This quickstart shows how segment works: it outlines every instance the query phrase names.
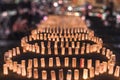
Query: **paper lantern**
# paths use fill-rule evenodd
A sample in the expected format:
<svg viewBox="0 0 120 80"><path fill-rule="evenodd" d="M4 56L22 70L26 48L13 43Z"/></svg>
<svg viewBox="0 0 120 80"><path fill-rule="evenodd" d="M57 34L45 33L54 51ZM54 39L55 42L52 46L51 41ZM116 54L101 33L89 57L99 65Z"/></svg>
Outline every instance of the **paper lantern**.
<svg viewBox="0 0 120 80"><path fill-rule="evenodd" d="M76 66L76 61L77 63L76 58L72 58L72 67L75 68Z"/></svg>
<svg viewBox="0 0 120 80"><path fill-rule="evenodd" d="M67 71L66 80L71 80L72 78L72 71L70 70Z"/></svg>
<svg viewBox="0 0 120 80"><path fill-rule="evenodd" d="M4 75L8 75L8 69L7 64L3 64L3 73Z"/></svg>
<svg viewBox="0 0 120 80"><path fill-rule="evenodd" d="M54 70L52 70L51 73L51 80L56 80L56 75Z"/></svg>
<svg viewBox="0 0 120 80"><path fill-rule="evenodd" d="M76 69L74 71L74 80L79 80L79 71L80 70Z"/></svg>
<svg viewBox="0 0 120 80"><path fill-rule="evenodd" d="M83 69L83 79L88 79L88 69Z"/></svg>
<svg viewBox="0 0 120 80"><path fill-rule="evenodd" d="M66 57L64 59L64 66L67 67L69 66L69 59L70 58Z"/></svg>
<svg viewBox="0 0 120 80"><path fill-rule="evenodd" d="M63 73L64 73L62 68L61 70L60 68L59 73L59 80L64 80L64 77Z"/></svg>
<svg viewBox="0 0 120 80"><path fill-rule="evenodd" d="M44 69L42 72L42 80L47 80L47 73Z"/></svg>
<svg viewBox="0 0 120 80"><path fill-rule="evenodd" d="M33 73L33 77L34 79L38 79L38 69L34 69Z"/></svg>
<svg viewBox="0 0 120 80"><path fill-rule="evenodd" d="M49 67L53 67L53 58L49 58Z"/></svg>
<svg viewBox="0 0 120 80"><path fill-rule="evenodd" d="M45 59L43 58L40 59L41 63L41 67L44 68L45 66Z"/></svg>
<svg viewBox="0 0 120 80"><path fill-rule="evenodd" d="M36 58L33 59L34 65L34 67L37 68L38 66L38 59Z"/></svg>
<svg viewBox="0 0 120 80"><path fill-rule="evenodd" d="M56 66L59 67L61 66L60 59L59 57L56 57Z"/></svg>
<svg viewBox="0 0 120 80"><path fill-rule="evenodd" d="M32 76L32 68L27 68L27 78L31 78Z"/></svg>

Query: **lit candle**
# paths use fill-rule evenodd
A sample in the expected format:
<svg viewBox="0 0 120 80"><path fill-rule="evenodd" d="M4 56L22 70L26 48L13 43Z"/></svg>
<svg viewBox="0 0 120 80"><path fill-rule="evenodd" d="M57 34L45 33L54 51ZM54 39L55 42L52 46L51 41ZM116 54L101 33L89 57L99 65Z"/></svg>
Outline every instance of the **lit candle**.
<svg viewBox="0 0 120 80"><path fill-rule="evenodd" d="M44 68L45 66L45 59L43 58L39 59L41 60L41 67Z"/></svg>
<svg viewBox="0 0 120 80"><path fill-rule="evenodd" d="M80 68L84 68L84 64L85 60L86 59L82 58L80 60Z"/></svg>
<svg viewBox="0 0 120 80"><path fill-rule="evenodd" d="M61 66L60 59L59 57L56 57L56 66L59 67Z"/></svg>
<svg viewBox="0 0 120 80"><path fill-rule="evenodd" d="M88 79L88 69L83 69L83 79Z"/></svg>
<svg viewBox="0 0 120 80"><path fill-rule="evenodd" d="M42 80L47 80L47 73L44 69L42 72Z"/></svg>
<svg viewBox="0 0 120 80"><path fill-rule="evenodd" d="M88 69L92 67L92 59L88 59L90 60L87 60L87 67Z"/></svg>
<svg viewBox="0 0 120 80"><path fill-rule="evenodd" d="M34 67L37 68L38 66L38 59L36 58L33 59L34 65Z"/></svg>
<svg viewBox="0 0 120 80"><path fill-rule="evenodd" d="M68 70L67 73L66 80L71 80L72 78L72 70Z"/></svg>
<svg viewBox="0 0 120 80"><path fill-rule="evenodd" d="M3 64L3 73L4 75L8 75L8 69L7 64Z"/></svg>
<svg viewBox="0 0 120 80"><path fill-rule="evenodd" d="M120 67L118 66L116 66L114 74L115 77L119 77L120 75Z"/></svg>
<svg viewBox="0 0 120 80"><path fill-rule="evenodd" d="M74 80L79 80L79 71L80 70L76 69L74 71Z"/></svg>
<svg viewBox="0 0 120 80"><path fill-rule="evenodd" d="M56 75L54 70L52 70L51 73L51 80L56 80Z"/></svg>
<svg viewBox="0 0 120 80"><path fill-rule="evenodd" d="M34 69L34 73L33 76L34 74L34 79L38 79L38 69Z"/></svg>
<svg viewBox="0 0 120 80"><path fill-rule="evenodd" d="M68 48L69 46L69 42L66 42L66 46L64 47Z"/></svg>
<svg viewBox="0 0 120 80"><path fill-rule="evenodd" d="M76 58L72 58L72 67L75 68L76 66Z"/></svg>
<svg viewBox="0 0 120 80"><path fill-rule="evenodd" d="M64 80L63 71L63 69L60 69L59 72L59 80Z"/></svg>
<svg viewBox="0 0 120 80"><path fill-rule="evenodd" d="M53 67L53 58L49 58L49 67Z"/></svg>
<svg viewBox="0 0 120 80"><path fill-rule="evenodd" d="M89 68L90 72L89 74L90 78L93 78L95 76L95 72L94 67L90 67L92 68Z"/></svg>
<svg viewBox="0 0 120 80"><path fill-rule="evenodd" d="M69 66L69 59L70 58L66 57L64 59L64 66L67 67Z"/></svg>
<svg viewBox="0 0 120 80"><path fill-rule="evenodd" d="M32 76L32 68L27 68L27 78L31 78Z"/></svg>

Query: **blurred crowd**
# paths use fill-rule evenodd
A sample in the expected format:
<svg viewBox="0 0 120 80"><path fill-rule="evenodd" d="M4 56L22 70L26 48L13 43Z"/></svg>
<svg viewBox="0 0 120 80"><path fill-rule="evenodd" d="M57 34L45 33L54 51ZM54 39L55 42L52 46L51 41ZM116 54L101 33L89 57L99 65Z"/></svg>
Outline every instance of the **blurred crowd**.
<svg viewBox="0 0 120 80"><path fill-rule="evenodd" d="M116 27L120 28L120 13L116 13L114 10L114 4L112 1L107 4L109 5L105 5L105 8L97 8L93 6L89 3L87 1L84 5L83 3L84 6L73 7L73 6L69 4L65 4L62 0L55 1L55 2L51 0L20 0L17 2L18 0L0 0L0 39L6 39L10 37L10 38L15 37L17 38L21 36L21 37L26 34L32 29L34 29L38 25L44 20L46 20L48 15L53 14L60 14L69 15L74 14L75 16L79 16L83 19L86 20L86 23L88 27L95 26L97 25L97 27L106 27L104 26L111 27ZM12 2L10 1L16 1L16 2ZM2 2L2 1L6 1L7 2ZM101 11L102 9L102 13Z"/></svg>
<svg viewBox="0 0 120 80"><path fill-rule="evenodd" d="M23 33L30 30L31 29L35 28L44 18L45 17L49 14L52 14L52 10L51 10L53 7L51 2L47 2L47 3L43 1L39 2L41 1L31 0L33 1L27 0L22 0L18 3L9 3L11 4L4 3L0 3L0 18L1 16L0 21L0 35L2 38L6 37L4 38L9 37L6 35L13 34L12 36L16 35L18 33Z"/></svg>

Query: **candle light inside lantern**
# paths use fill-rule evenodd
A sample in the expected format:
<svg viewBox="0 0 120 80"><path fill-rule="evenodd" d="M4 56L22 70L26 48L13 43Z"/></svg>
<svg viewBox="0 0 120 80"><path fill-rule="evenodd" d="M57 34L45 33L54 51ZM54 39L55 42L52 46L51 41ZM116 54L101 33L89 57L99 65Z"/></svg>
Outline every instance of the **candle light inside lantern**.
<svg viewBox="0 0 120 80"><path fill-rule="evenodd" d="M63 71L63 69L60 69L59 72L59 80L64 80Z"/></svg>
<svg viewBox="0 0 120 80"><path fill-rule="evenodd" d="M56 80L56 75L54 70L52 70L51 73L51 80Z"/></svg>
<svg viewBox="0 0 120 80"><path fill-rule="evenodd" d="M114 65L113 64L109 64L108 73L109 74L113 74L114 69Z"/></svg>
<svg viewBox="0 0 120 80"><path fill-rule="evenodd" d="M21 48L17 47L16 48L17 55L20 55L20 49Z"/></svg>
<svg viewBox="0 0 120 80"><path fill-rule="evenodd" d="M16 49L14 47L12 51L14 57L15 55L16 57Z"/></svg>
<svg viewBox="0 0 120 80"><path fill-rule="evenodd" d="M79 54L78 51L79 53L79 48L76 47L75 50L75 54L78 55Z"/></svg>
<svg viewBox="0 0 120 80"><path fill-rule="evenodd" d="M42 72L42 80L47 80L47 73L44 69Z"/></svg>
<svg viewBox="0 0 120 80"><path fill-rule="evenodd" d="M17 64L17 74L20 75L21 73L21 65L19 64Z"/></svg>
<svg viewBox="0 0 120 80"><path fill-rule="evenodd" d="M70 47L75 48L75 43L74 42L70 43L73 45Z"/></svg>
<svg viewBox="0 0 120 80"><path fill-rule="evenodd" d="M70 47L68 47L68 54L71 55L72 55L72 48Z"/></svg>
<svg viewBox="0 0 120 80"><path fill-rule="evenodd" d="M22 60L21 63L22 67L25 67L25 60Z"/></svg>
<svg viewBox="0 0 120 80"><path fill-rule="evenodd" d="M87 60L87 67L88 69L92 67L92 59L88 59L90 60Z"/></svg>
<svg viewBox="0 0 120 80"><path fill-rule="evenodd" d="M3 64L3 73L4 75L8 75L8 69L7 64Z"/></svg>
<svg viewBox="0 0 120 80"><path fill-rule="evenodd" d="M115 77L119 77L120 75L120 67L118 66L116 66L114 74Z"/></svg>
<svg viewBox="0 0 120 80"><path fill-rule="evenodd" d="M73 71L69 70L67 72L66 80L71 80L72 78L72 72Z"/></svg>
<svg viewBox="0 0 120 80"><path fill-rule="evenodd" d="M13 72L17 72L17 62L15 62L17 61L13 62Z"/></svg>
<svg viewBox="0 0 120 80"><path fill-rule="evenodd" d="M72 67L75 68L76 66L76 58L72 58Z"/></svg>
<svg viewBox="0 0 120 80"><path fill-rule="evenodd" d="M59 57L56 57L56 66L59 67L61 66L60 59Z"/></svg>
<svg viewBox="0 0 120 80"><path fill-rule="evenodd" d="M25 66L23 67L22 65L22 76L26 76L26 71Z"/></svg>
<svg viewBox="0 0 120 80"><path fill-rule="evenodd" d="M50 56L51 52L51 48L48 48L48 53Z"/></svg>
<svg viewBox="0 0 120 80"><path fill-rule="evenodd" d="M65 48L62 47L61 50L62 48L61 53L61 55L64 55L65 53Z"/></svg>
<svg viewBox="0 0 120 80"><path fill-rule="evenodd" d="M80 68L84 68L84 64L85 60L86 59L82 58L80 60Z"/></svg>
<svg viewBox="0 0 120 80"><path fill-rule="evenodd" d="M34 67L37 68L38 66L38 59L36 58L33 59L34 63Z"/></svg>
<svg viewBox="0 0 120 80"><path fill-rule="evenodd" d="M41 50L41 54L44 55L45 53L45 47L42 47Z"/></svg>
<svg viewBox="0 0 120 80"><path fill-rule="evenodd" d="M83 69L83 79L88 79L88 69Z"/></svg>
<svg viewBox="0 0 120 80"><path fill-rule="evenodd" d="M39 59L41 60L41 67L44 68L45 66L45 59L43 58Z"/></svg>
<svg viewBox="0 0 120 80"><path fill-rule="evenodd" d="M81 48L81 52L79 53L84 54L85 48L83 45Z"/></svg>
<svg viewBox="0 0 120 80"><path fill-rule="evenodd" d="M27 78L31 78L32 76L32 68L27 68Z"/></svg>
<svg viewBox="0 0 120 80"><path fill-rule="evenodd" d="M57 55L58 55L58 48L54 48L54 54Z"/></svg>
<svg viewBox="0 0 120 80"><path fill-rule="evenodd" d="M32 68L32 59L29 59L28 62L28 68Z"/></svg>
<svg viewBox="0 0 120 80"><path fill-rule="evenodd" d="M69 66L69 59L70 58L66 57L64 59L64 66L67 67Z"/></svg>
<svg viewBox="0 0 120 80"><path fill-rule="evenodd" d="M38 69L34 69L34 79L38 79Z"/></svg>
<svg viewBox="0 0 120 80"><path fill-rule="evenodd" d="M91 79L92 78L95 76L95 72L94 67L92 67L88 70L90 70L90 75L89 73Z"/></svg>
<svg viewBox="0 0 120 80"><path fill-rule="evenodd" d="M76 69L74 71L74 80L79 80L79 71L80 70Z"/></svg>
<svg viewBox="0 0 120 80"><path fill-rule="evenodd" d="M49 58L49 67L53 67L53 58Z"/></svg>

